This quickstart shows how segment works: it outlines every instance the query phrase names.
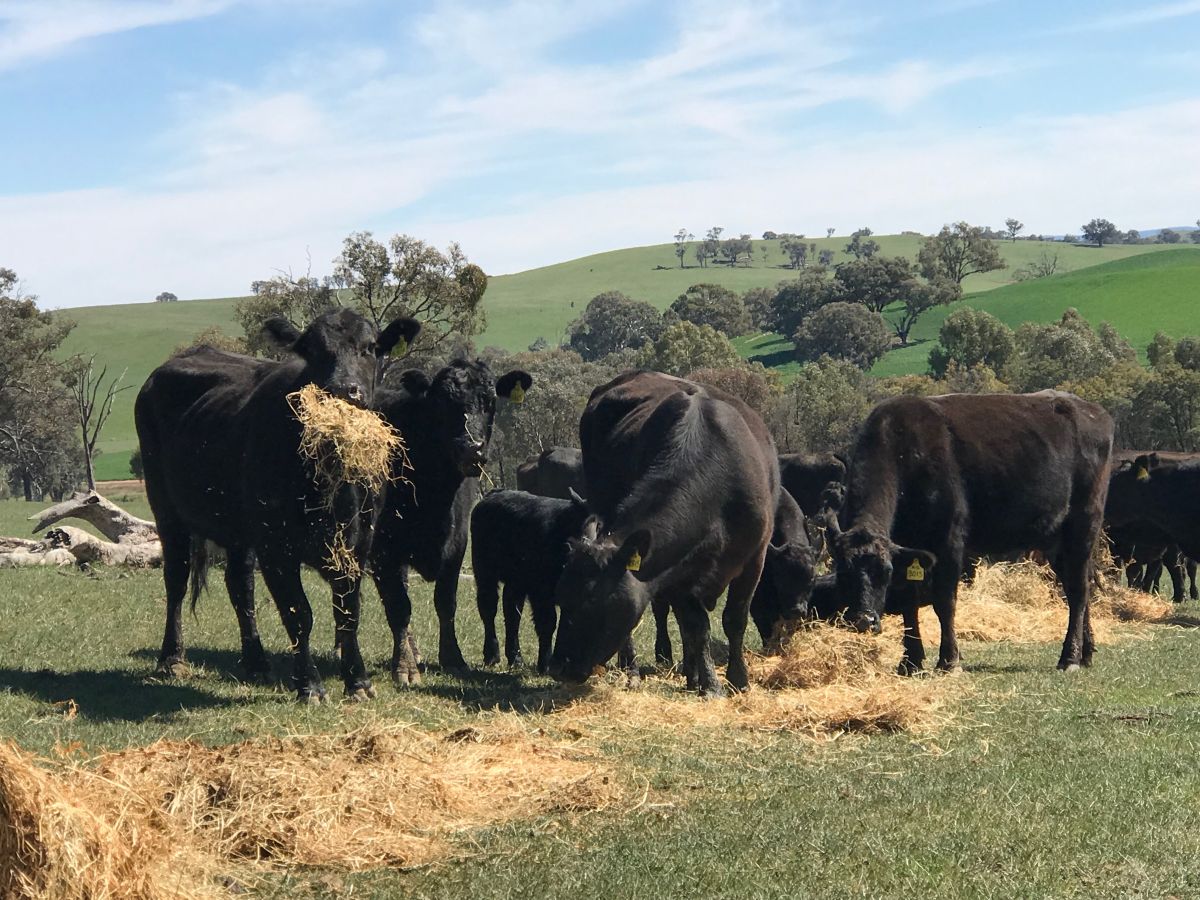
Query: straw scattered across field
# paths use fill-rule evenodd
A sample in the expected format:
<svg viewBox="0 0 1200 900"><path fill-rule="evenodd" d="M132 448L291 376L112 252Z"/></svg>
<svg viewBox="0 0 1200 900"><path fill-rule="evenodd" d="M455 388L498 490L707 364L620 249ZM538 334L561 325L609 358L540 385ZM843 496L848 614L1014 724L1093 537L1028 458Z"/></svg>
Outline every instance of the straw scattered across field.
<svg viewBox="0 0 1200 900"><path fill-rule="evenodd" d="M1062 592L1049 566L1027 562L980 565L971 584L960 587L955 618L959 639L963 641L1030 643L1050 643L1063 640L1067 623L1067 609ZM1099 589L1093 592L1091 608L1093 630L1098 643L1108 643L1115 639L1114 625L1120 623L1151 623L1163 621L1173 613L1171 604L1154 596L1122 586L1108 578L1101 578ZM928 642L938 640L939 624L932 608L923 608L920 616L922 636Z"/></svg>
<svg viewBox="0 0 1200 900"><path fill-rule="evenodd" d="M405 867L427 863L448 853L447 837L463 830L552 813L580 813L620 804L624 791L615 774L589 751L533 734L502 717L487 725L437 737L402 726L372 725L347 734L258 739L215 749L188 742L166 742L104 755L85 765L51 766L0 743L0 896L21 898L202 897L217 893L214 876L253 878L252 863L318 865L350 870L381 866Z"/></svg>

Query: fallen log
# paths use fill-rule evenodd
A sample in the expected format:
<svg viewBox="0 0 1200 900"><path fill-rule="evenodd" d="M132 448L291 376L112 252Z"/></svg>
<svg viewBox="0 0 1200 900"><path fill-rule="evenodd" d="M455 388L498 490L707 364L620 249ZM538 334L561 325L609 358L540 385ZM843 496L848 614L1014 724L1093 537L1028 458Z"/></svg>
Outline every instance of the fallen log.
<svg viewBox="0 0 1200 900"><path fill-rule="evenodd" d="M94 491L81 493L29 517L35 524L33 530L35 534L64 519L73 518L89 523L106 538L100 538L81 528L68 525L58 525L48 530L41 540L33 540L11 537L0 537L0 567L44 565L97 564L112 566L149 567L162 565L162 551L155 523L132 515Z"/></svg>
<svg viewBox="0 0 1200 900"><path fill-rule="evenodd" d="M37 521L32 530L35 534L64 518L76 518L91 524L111 542L134 543L159 539L155 522L137 518L94 491L77 493L70 498L28 518Z"/></svg>

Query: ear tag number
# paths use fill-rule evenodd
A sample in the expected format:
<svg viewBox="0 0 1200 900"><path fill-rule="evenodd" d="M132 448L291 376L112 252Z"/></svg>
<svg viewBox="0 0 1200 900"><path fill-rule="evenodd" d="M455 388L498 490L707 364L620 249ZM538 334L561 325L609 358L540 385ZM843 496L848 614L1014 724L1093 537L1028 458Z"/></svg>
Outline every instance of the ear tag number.
<svg viewBox="0 0 1200 900"><path fill-rule="evenodd" d="M408 349L408 342L406 338L400 337L392 349L389 355L394 358L399 358L405 355Z"/></svg>
<svg viewBox="0 0 1200 900"><path fill-rule="evenodd" d="M1146 481L1150 479L1150 474L1145 466L1143 466L1138 468L1136 478L1139 481Z"/></svg>
<svg viewBox="0 0 1200 900"><path fill-rule="evenodd" d="M640 570L642 562L642 558L639 552L635 551L628 561L626 567L628 571L636 572Z"/></svg>
<svg viewBox="0 0 1200 900"><path fill-rule="evenodd" d="M509 395L509 400L514 403L522 403L525 396L525 391L519 383L513 387Z"/></svg>
<svg viewBox="0 0 1200 900"><path fill-rule="evenodd" d="M906 568L906 579L909 581L923 581L925 577L925 571L918 559L914 559L910 565Z"/></svg>

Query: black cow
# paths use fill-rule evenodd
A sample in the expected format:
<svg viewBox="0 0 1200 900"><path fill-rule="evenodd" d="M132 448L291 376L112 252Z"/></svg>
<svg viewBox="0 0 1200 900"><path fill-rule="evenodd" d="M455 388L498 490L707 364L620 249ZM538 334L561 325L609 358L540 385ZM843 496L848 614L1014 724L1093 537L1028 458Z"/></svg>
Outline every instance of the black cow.
<svg viewBox="0 0 1200 900"><path fill-rule="evenodd" d="M1102 525L1113 431L1112 418L1099 406L1063 392L1045 391L1026 395L949 395L934 397L895 397L877 405L859 432L848 471L846 502L840 519L830 516L831 546L840 593L847 602L847 617L857 628L877 630L894 574L892 556L899 544L914 550L922 570L932 568L932 603L941 623L940 669L958 669L960 658L954 626L955 595L967 557L1029 549L1044 550L1064 587L1070 612L1059 669L1089 665L1095 649L1089 619L1091 556ZM918 671L924 657L915 609L905 610L905 669Z"/></svg>
<svg viewBox="0 0 1200 900"><path fill-rule="evenodd" d="M298 452L301 429L286 396L310 383L362 407L372 403L380 358L401 339L412 341L420 327L411 319L396 320L381 333L364 317L345 309L322 314L302 333L281 317L268 321L266 331L292 352L281 362L264 361L203 347L188 351L156 368L142 387L135 404L135 420L143 456L147 494L162 542L168 618L158 668L168 674L183 662L181 611L190 571L194 570L193 605L202 580L205 540L227 550L226 583L240 623L243 665L251 675L266 672L267 664L255 623L253 576L255 555L280 614L294 652L293 684L301 700L319 701L325 693L309 648L313 614L300 580L301 563L315 567L333 587L336 628L342 650L341 671L348 695L359 699L373 692L357 643L360 578L333 568L327 550L336 535L343 539L360 565L366 562L378 497L358 487L346 485L327 498Z"/></svg>
<svg viewBox="0 0 1200 900"><path fill-rule="evenodd" d="M580 536L588 512L584 502L537 496L521 491L497 491L487 494L474 509L471 520L471 550L479 613L484 625L484 664L497 665L501 659L495 624L501 582L504 586L503 595L506 658L510 666L522 665L519 636L522 607L528 597L538 639L538 672L548 672L556 623L555 589L567 560L567 540Z"/></svg>
<svg viewBox="0 0 1200 900"><path fill-rule="evenodd" d="M517 468L517 488L528 493L565 500L571 499L571 491L586 496L583 480L582 453L576 448L550 447Z"/></svg>
<svg viewBox="0 0 1200 900"><path fill-rule="evenodd" d="M407 587L409 568L435 584L434 601L439 621L439 663L443 669L466 668L455 631L458 580L466 549L470 512L479 495L478 478L484 465L494 423L496 397L522 397L532 384L531 375L515 369L496 380L484 361L453 360L431 378L416 369L402 373L400 390L380 389L375 404L389 422L407 438L408 466L397 460L375 536L371 567L393 637L392 676L398 686L420 682L419 658L411 630L411 603Z"/></svg>
<svg viewBox="0 0 1200 900"><path fill-rule="evenodd" d="M669 598L683 637L683 668L689 688L715 695L723 691L712 664L709 646L709 615L727 586L729 590L722 618L731 651L726 677L736 690L749 685L742 649L748 608L767 553L779 491L777 459L772 440L758 415L740 401L716 389L653 372L627 372L594 390L579 424L589 507L597 515L586 522L583 537L574 541L556 594L562 609L551 674L579 682L628 642L633 629L654 596Z"/></svg>
<svg viewBox="0 0 1200 900"><path fill-rule="evenodd" d="M793 454L779 454L780 481L783 488L795 499L806 517L816 516L821 510L821 494L830 483L841 483L845 481L846 465L840 457L832 453Z"/></svg>
<svg viewBox="0 0 1200 900"><path fill-rule="evenodd" d="M1169 458L1166 454L1146 453L1125 461L1113 472L1105 514L1110 526L1123 528L1134 522L1151 522L1176 544L1187 558L1200 559L1200 516L1196 516L1200 501L1200 458Z"/></svg>

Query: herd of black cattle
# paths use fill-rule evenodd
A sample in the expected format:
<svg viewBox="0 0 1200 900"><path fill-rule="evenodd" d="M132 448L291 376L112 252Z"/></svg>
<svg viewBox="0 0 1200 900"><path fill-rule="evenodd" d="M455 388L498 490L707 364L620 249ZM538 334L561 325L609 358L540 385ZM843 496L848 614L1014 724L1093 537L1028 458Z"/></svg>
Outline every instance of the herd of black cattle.
<svg viewBox="0 0 1200 900"><path fill-rule="evenodd" d="M356 313L342 309L319 318L302 332L278 318L266 330L287 353L277 362L200 347L173 358L150 375L137 398L135 412L148 496L162 541L168 617L158 670L169 675L183 662L182 611L190 580L193 605L203 586L212 544L226 551L225 582L239 622L245 675L265 678L269 668L256 625L253 589L256 564L277 606L293 649L293 685L303 701L325 694L309 644L314 618L299 576L302 564L315 567L332 587L337 646L347 694L359 700L374 694L357 641L361 571L374 577L393 637L392 676L401 685L421 678L407 583L410 569L434 583L442 668L466 666L455 631L456 597L469 530L486 665L501 661L495 619L503 584L506 660L521 664L518 628L527 598L538 637L538 671L582 681L612 657L636 674L631 635L648 606L654 610L658 660L674 660L666 619L673 611L682 639L681 668L689 689L713 696L724 690L710 654L709 619L723 593L722 625L730 647L725 682L745 690L744 633L751 618L767 645L782 623L818 615L877 632L884 612L904 616L902 672L916 672L924 662L916 609L932 604L942 627L938 669L959 667L954 615L957 586L978 560L1040 551L1052 566L1067 596L1068 624L1058 668L1089 665L1095 649L1088 615L1095 547L1106 523L1118 556L1148 585L1165 564L1182 599L1181 561L1200 558L1200 462L1182 454L1113 452L1113 421L1101 407L1066 393L897 397L876 405L847 455L778 455L761 417L739 400L709 387L654 372L627 372L594 390L580 422L580 450L553 448L519 468L518 491L491 491L476 505L498 398L520 401L533 379L521 370L495 377L482 361L455 360L432 377L411 369L380 387L390 354L411 345L420 325L402 318L380 331ZM301 428L285 398L308 383L383 416L407 442L408 464L381 493L347 483L326 497L298 451ZM358 566L334 566L328 547L344 539ZM815 576L821 544L830 552L832 575Z"/></svg>

